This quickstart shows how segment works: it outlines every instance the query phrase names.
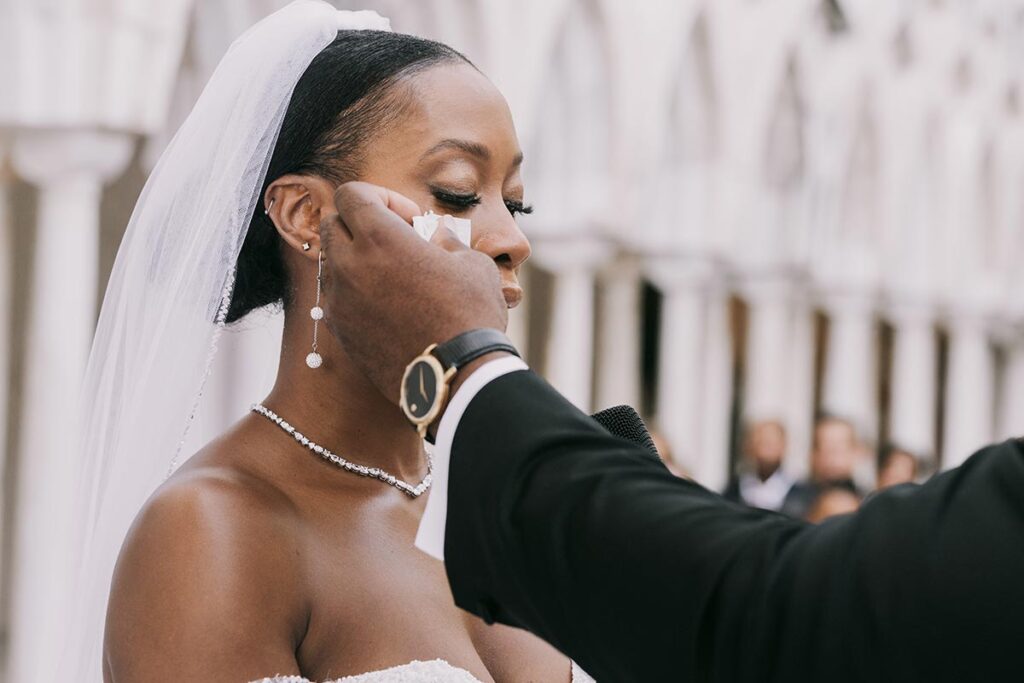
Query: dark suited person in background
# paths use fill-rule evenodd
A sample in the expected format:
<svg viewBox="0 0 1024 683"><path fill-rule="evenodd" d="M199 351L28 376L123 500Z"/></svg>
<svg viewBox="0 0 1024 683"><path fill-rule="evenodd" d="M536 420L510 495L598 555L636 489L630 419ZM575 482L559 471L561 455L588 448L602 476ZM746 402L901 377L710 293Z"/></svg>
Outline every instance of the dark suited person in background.
<svg viewBox="0 0 1024 683"><path fill-rule="evenodd" d="M434 411L426 428L436 438L434 485L416 544L443 557L456 604L486 619L529 629L574 658L600 681L996 681L1021 679L1019 648L1024 632L1024 445L1017 439L989 447L923 485L895 487L873 496L855 513L812 525L774 513L739 507L692 482L675 477L637 445L609 434L493 340L508 319L494 262L440 230L437 244L425 243L407 226L417 207L384 189L356 182L340 186L335 198L341 216L328 216L320 226L327 253L326 321L378 388L395 396L415 418L426 399ZM448 371L416 381L427 355ZM435 379L453 392L450 402L430 385ZM437 342L445 348L440 358L424 348ZM491 334L465 336L482 328Z"/></svg>
<svg viewBox="0 0 1024 683"><path fill-rule="evenodd" d="M761 509L787 512L784 508L794 483L782 468L787 446L787 434L784 426L779 420L760 420L749 425L745 431L743 442L743 458L737 473L730 481L723 493L726 499Z"/></svg>
<svg viewBox="0 0 1024 683"><path fill-rule="evenodd" d="M823 518L821 510L824 499L843 500L860 499L861 492L856 483L858 471L866 462L866 451L852 422L836 415L822 414L815 419L810 460L810 477L795 484L787 497L785 513L795 517L817 521ZM844 490L848 495L842 496ZM836 509L846 509L842 506Z"/></svg>

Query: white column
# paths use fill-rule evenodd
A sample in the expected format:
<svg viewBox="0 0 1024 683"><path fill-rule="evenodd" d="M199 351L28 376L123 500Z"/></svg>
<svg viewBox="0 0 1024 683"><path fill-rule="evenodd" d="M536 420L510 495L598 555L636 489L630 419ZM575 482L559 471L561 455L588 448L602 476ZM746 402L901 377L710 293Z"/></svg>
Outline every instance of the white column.
<svg viewBox="0 0 1024 683"><path fill-rule="evenodd" d="M0 147L0 491L2 493L4 465L6 459L7 423L9 392L11 341L11 323L10 319L13 289L13 226L10 213L9 190L9 179L4 170L4 150Z"/></svg>
<svg viewBox="0 0 1024 683"><path fill-rule="evenodd" d="M957 466L979 449L992 441L994 434L994 361L985 320L981 316L957 315L949 321L949 358L945 397L944 440L941 464L943 469Z"/></svg>
<svg viewBox="0 0 1024 683"><path fill-rule="evenodd" d="M707 303L707 287L711 272L707 264L691 260L666 258L652 260L647 266L649 277L663 294L659 343L657 394L657 425L670 446L674 460L695 476L711 468L705 467L704 424L705 371L707 343L706 317Z"/></svg>
<svg viewBox="0 0 1024 683"><path fill-rule="evenodd" d="M935 457L935 413L937 390L937 349L935 323L930 310L923 306L903 305L890 310L890 321L895 331L893 353L890 411L890 440L899 446L926 457Z"/></svg>
<svg viewBox="0 0 1024 683"><path fill-rule="evenodd" d="M872 299L865 295L848 294L825 297L825 305L830 319L822 405L825 411L853 421L859 433L873 443L877 428L877 381L876 326Z"/></svg>
<svg viewBox="0 0 1024 683"><path fill-rule="evenodd" d="M13 224L10 212L9 193L9 178L5 169L6 151L0 142L0 559L7 546L5 534L8 502L5 498L7 465L9 453L7 448L10 399L11 341L12 332L11 319L13 280ZM0 561L0 586L6 585L5 568L6 563ZM8 633L6 614L0 614L0 632ZM0 672L4 663L0 660Z"/></svg>
<svg viewBox="0 0 1024 683"><path fill-rule="evenodd" d="M598 341L598 360L596 370L596 408L601 409L614 405L625 404L636 407L640 399L641 356L640 346L642 321L641 316L641 282L638 264L632 258L623 258L602 271Z"/></svg>
<svg viewBox="0 0 1024 683"><path fill-rule="evenodd" d="M702 394L703 415L701 457L693 466L693 476L705 486L717 491L723 490L728 481L731 414L733 394L733 344L730 333L728 293L721 279L713 279L707 290L705 329L706 337Z"/></svg>
<svg viewBox="0 0 1024 683"><path fill-rule="evenodd" d="M791 380L789 365L791 338L790 314L792 286L784 277L753 278L743 284L743 291L748 307L748 330L746 343L745 416L748 420L774 419L784 420L788 412L787 389Z"/></svg>
<svg viewBox="0 0 1024 683"><path fill-rule="evenodd" d="M810 455L813 434L816 334L813 311L809 297L805 294L798 293L793 296L791 312L791 342L789 358L791 380L787 388L786 394L788 403L785 421L787 429L787 448L784 465L786 471L795 481L809 477L810 467Z"/></svg>
<svg viewBox="0 0 1024 683"><path fill-rule="evenodd" d="M1003 384L1004 390L1002 397L999 418L998 439L1005 439L1015 437L1024 437L1024 338L1018 337L1007 349L1005 375Z"/></svg>
<svg viewBox="0 0 1024 683"><path fill-rule="evenodd" d="M778 420L787 427L787 449L784 466L788 474L795 479L805 479L809 470L809 459L813 414L815 332L810 301L787 275L777 274L769 276L752 277L743 282L743 292L748 308L748 325L746 345L746 372L744 394L744 416L746 423L761 420Z"/></svg>
<svg viewBox="0 0 1024 683"><path fill-rule="evenodd" d="M552 385L582 410L589 410L592 405L594 349L594 300L595 272L610 256L609 245L590 238L535 244L534 254L538 263L553 275L551 321L546 354L545 375Z"/></svg>
<svg viewBox="0 0 1024 683"><path fill-rule="evenodd" d="M132 154L133 140L125 135L87 131L20 133L14 144L12 156L14 171L38 187L38 211L27 330L22 421L20 428L18 481L14 539L11 638L8 680L51 680L55 663L54 644L65 625L65 610L74 569L72 561L75 539L71 537L73 511L65 507L73 500L72 461L74 454L72 439L77 417L78 393L92 339L97 311L100 197L103 183L124 170Z"/></svg>

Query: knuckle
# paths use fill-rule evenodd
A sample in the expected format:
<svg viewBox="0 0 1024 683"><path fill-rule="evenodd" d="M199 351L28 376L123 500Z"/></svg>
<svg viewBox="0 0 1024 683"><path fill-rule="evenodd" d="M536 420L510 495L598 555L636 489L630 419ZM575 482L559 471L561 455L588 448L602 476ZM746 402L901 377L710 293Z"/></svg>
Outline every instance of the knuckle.
<svg viewBox="0 0 1024 683"><path fill-rule="evenodd" d="M336 203L339 204L343 203L353 192L352 183L343 183L336 188L334 192L334 198Z"/></svg>

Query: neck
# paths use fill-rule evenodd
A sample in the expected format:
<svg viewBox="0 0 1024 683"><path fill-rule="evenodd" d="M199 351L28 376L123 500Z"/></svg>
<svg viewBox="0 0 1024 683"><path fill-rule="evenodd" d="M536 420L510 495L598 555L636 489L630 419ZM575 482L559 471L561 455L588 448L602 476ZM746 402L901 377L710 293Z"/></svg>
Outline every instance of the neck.
<svg viewBox="0 0 1024 683"><path fill-rule="evenodd" d="M381 468L412 484L419 483L426 471L422 442L397 405L381 394L349 358L322 324L318 344L324 365L314 370L305 364L312 337L312 326L295 314L286 313L279 368L274 387L263 403L313 441L358 464Z"/></svg>

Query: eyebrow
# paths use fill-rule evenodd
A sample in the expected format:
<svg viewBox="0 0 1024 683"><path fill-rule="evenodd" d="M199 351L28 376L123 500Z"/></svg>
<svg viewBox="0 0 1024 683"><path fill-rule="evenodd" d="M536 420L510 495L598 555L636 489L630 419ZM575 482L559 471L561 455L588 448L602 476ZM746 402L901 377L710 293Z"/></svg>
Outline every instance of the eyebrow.
<svg viewBox="0 0 1024 683"><path fill-rule="evenodd" d="M451 138L443 140L436 144L424 153L421 159L424 159L436 153L450 149L454 149L475 157L483 161L489 161L491 158L490 150L483 144L467 140ZM523 160L523 153L519 151L513 159L513 166L519 166Z"/></svg>

